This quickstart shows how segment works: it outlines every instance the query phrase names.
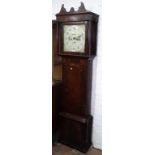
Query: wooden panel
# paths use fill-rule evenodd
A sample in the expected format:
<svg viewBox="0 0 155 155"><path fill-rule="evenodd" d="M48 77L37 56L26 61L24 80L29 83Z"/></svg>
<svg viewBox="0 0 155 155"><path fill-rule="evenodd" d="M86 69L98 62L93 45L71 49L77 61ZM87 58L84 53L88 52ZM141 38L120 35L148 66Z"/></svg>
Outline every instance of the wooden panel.
<svg viewBox="0 0 155 155"><path fill-rule="evenodd" d="M61 58L62 57L58 56L57 51L58 53L58 30L57 25L58 27L57 21L53 20L52 23L52 56L53 66L57 64L60 64L61 62Z"/></svg>
<svg viewBox="0 0 155 155"><path fill-rule="evenodd" d="M53 72L52 77L52 79L55 80L62 80L62 59L59 55L58 57L58 38L57 21L54 21L53 19L52 24L52 74Z"/></svg>
<svg viewBox="0 0 155 155"><path fill-rule="evenodd" d="M80 115L85 115L89 114L90 110L90 95L92 95L88 92L91 92L90 85L91 87L91 81L87 81L92 78L89 77L92 75L87 73L91 73L90 66L91 65L87 59L83 59L67 58L63 58L63 89L62 87L63 96L62 111L64 111L75 114Z"/></svg>
<svg viewBox="0 0 155 155"><path fill-rule="evenodd" d="M52 53L52 61L53 59L52 66L52 83L53 81L52 90L52 134L53 142L57 140L59 125L58 118L58 114L60 110L61 98L61 93L62 95L61 89L62 85L61 81L62 77L62 67L61 56L60 58L57 54L58 42L57 23L56 21L52 21Z"/></svg>
<svg viewBox="0 0 155 155"><path fill-rule="evenodd" d="M61 96L62 92L61 94L62 83L60 82L56 82L58 83L54 83L52 87L52 134L53 142L56 141L58 134L59 127L58 116L60 108L61 102Z"/></svg>
<svg viewBox="0 0 155 155"><path fill-rule="evenodd" d="M75 119L73 119L77 116L70 118L66 117L65 115L61 115L60 118L61 125L60 128L60 142L70 146L77 149L82 152L86 152L90 146L91 144L91 137L92 121L92 117L90 116L82 118L87 121L84 122L78 121Z"/></svg>

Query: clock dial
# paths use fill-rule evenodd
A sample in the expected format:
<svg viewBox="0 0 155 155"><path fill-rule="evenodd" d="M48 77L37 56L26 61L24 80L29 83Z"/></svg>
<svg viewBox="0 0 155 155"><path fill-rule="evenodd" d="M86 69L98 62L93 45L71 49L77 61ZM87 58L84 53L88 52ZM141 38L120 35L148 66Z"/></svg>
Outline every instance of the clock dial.
<svg viewBox="0 0 155 155"><path fill-rule="evenodd" d="M83 24L79 24L81 25L64 25L63 29L64 27L64 52L77 52L84 53L85 47L85 25Z"/></svg>

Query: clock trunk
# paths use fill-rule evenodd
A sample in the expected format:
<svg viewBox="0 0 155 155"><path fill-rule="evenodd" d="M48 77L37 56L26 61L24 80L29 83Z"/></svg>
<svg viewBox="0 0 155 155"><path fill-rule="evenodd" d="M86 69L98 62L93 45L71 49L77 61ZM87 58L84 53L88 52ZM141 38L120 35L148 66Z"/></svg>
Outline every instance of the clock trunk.
<svg viewBox="0 0 155 155"><path fill-rule="evenodd" d="M81 59L73 57L63 57L62 61L63 67L63 74L62 72L63 78L62 76L63 82L63 94L62 92L63 98L62 108L61 110L66 112L71 113L82 116L85 116L90 114L90 107L91 91L91 87L92 67L92 59L85 59L81 58Z"/></svg>

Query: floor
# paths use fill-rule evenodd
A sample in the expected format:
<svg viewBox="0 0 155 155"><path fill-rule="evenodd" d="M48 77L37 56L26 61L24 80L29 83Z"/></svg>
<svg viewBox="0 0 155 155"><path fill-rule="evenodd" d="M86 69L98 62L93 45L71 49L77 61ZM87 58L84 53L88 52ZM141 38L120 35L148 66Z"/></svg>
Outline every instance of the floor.
<svg viewBox="0 0 155 155"><path fill-rule="evenodd" d="M102 151L97 149L91 148L89 150L86 154L80 152L64 145L59 143L55 144L54 144L52 148L52 155L102 155Z"/></svg>

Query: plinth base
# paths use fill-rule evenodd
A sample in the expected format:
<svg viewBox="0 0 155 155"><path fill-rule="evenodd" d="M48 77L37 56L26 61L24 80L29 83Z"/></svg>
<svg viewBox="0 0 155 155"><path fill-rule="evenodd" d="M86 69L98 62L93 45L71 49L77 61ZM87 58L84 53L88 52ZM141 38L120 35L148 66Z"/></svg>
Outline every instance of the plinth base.
<svg viewBox="0 0 155 155"><path fill-rule="evenodd" d="M68 113L63 112L59 114L60 118L60 133L59 142L69 146L82 152L85 153L87 152L91 145L91 141L92 127L92 117L91 115L84 117L79 116Z"/></svg>

